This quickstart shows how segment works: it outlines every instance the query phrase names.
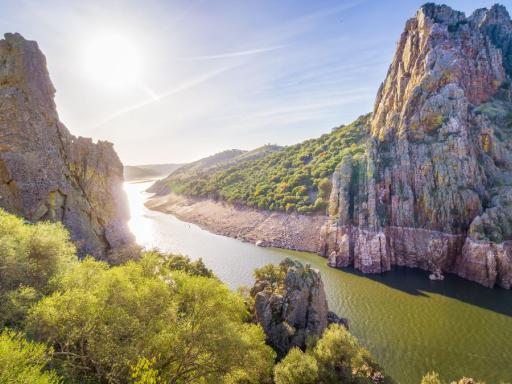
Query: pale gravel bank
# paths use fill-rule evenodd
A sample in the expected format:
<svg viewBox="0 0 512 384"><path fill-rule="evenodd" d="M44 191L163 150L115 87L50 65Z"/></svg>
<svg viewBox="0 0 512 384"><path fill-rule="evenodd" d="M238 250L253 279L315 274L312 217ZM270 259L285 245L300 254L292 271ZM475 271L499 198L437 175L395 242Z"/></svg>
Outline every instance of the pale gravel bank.
<svg viewBox="0 0 512 384"><path fill-rule="evenodd" d="M164 196L156 196L149 199L145 204L147 208L171 214L184 221L196 224L202 228L214 233L231 237L263 246L282 248L300 251L318 252L322 244L321 229L327 220L327 216L319 215L300 215L295 213L291 214L263 211L247 208L236 207L229 204L208 199L200 199L187 197L170 193Z"/></svg>

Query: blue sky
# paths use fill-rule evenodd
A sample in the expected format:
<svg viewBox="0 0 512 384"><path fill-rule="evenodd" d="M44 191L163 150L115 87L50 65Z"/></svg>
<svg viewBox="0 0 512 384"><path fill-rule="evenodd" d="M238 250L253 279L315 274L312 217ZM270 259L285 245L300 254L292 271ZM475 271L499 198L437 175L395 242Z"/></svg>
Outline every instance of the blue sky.
<svg viewBox="0 0 512 384"><path fill-rule="evenodd" d="M351 0L325 1L257 0L117 1L19 1L1 1L0 21L3 32L21 32L27 39L36 40L47 57L50 74L57 90L56 100L61 118L73 134L112 141L125 164L187 162L230 148L250 149L268 143L287 145L317 136L372 110L375 94L385 75L406 20L413 16L423 1L409 0ZM445 3L468 14L475 9L492 5L490 1L458 0ZM104 69L117 60L123 64L118 71L106 73ZM512 0L500 2L512 10Z"/></svg>

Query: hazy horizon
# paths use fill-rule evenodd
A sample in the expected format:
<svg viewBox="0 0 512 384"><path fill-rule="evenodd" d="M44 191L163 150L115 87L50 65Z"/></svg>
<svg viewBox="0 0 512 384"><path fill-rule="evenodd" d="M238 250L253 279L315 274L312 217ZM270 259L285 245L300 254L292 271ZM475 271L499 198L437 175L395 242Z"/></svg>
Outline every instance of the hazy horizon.
<svg viewBox="0 0 512 384"><path fill-rule="evenodd" d="M190 162L226 149L252 149L268 143L288 145L329 132L333 127L350 122L360 115L371 111L377 89L384 78L405 23L425 1L398 0L386 2L366 0L336 1L269 1L239 2L230 0L221 2L191 1L147 1L142 10L136 1L92 1L85 4L73 1L50 1L43 5L33 1L1 1L4 15L0 16L3 32L18 32L28 39L37 41L46 56L51 77L57 91L56 102L61 119L73 134L112 142L125 165ZM454 9L470 13L475 9L492 5L492 1L443 1ZM512 1L501 1L510 12Z"/></svg>

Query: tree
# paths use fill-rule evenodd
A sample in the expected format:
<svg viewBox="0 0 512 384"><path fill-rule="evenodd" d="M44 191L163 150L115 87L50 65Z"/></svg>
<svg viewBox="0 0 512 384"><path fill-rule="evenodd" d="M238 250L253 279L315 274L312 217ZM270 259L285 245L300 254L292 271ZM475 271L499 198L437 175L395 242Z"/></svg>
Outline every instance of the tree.
<svg viewBox="0 0 512 384"><path fill-rule="evenodd" d="M21 334L8 330L4 330L0 335L0 383L17 384L60 384L62 382L55 372L45 368L50 360L51 352L45 345L27 341Z"/></svg>
<svg viewBox="0 0 512 384"><path fill-rule="evenodd" d="M134 379L134 384L164 384L158 372L154 367L156 360L155 358L150 360L146 358L141 358L134 367L132 365L132 379Z"/></svg>
<svg viewBox="0 0 512 384"><path fill-rule="evenodd" d="M337 383L341 381L350 382L348 380L352 379L352 364L360 348L356 340L344 327L337 325L331 325L324 333L322 337L317 343L313 351L313 354L318 363L320 375L325 383Z"/></svg>
<svg viewBox="0 0 512 384"><path fill-rule="evenodd" d="M189 257L180 255L164 254L156 254L160 257L163 257L164 261L163 265L171 270L182 270L191 275L198 276L210 277L214 277L213 272L209 269L205 265L201 258L192 262Z"/></svg>
<svg viewBox="0 0 512 384"><path fill-rule="evenodd" d="M94 382L118 383L128 381L136 366L139 373L138 380L160 380L166 383L217 382L234 383L264 383L271 378L274 353L264 342L262 327L246 322L248 316L242 297L231 291L217 279L201 276L194 276L182 271L171 270L155 258L147 256L139 261L113 267L87 258L59 280L56 292L42 299L31 311L27 320L27 332L36 339L55 347L55 363L58 369L71 383ZM146 360L153 363L144 365Z"/></svg>
<svg viewBox="0 0 512 384"><path fill-rule="evenodd" d="M421 384L441 384L441 382L439 376L436 372L431 372L427 374L422 378Z"/></svg>
<svg viewBox="0 0 512 384"><path fill-rule="evenodd" d="M284 359L274 367L274 379L276 384L313 384L318 383L318 368L316 359L310 354L305 353L297 348L292 348Z"/></svg>
<svg viewBox="0 0 512 384"><path fill-rule="evenodd" d="M47 292L49 280L55 275L64 271L72 264L77 261L75 246L69 240L69 235L65 228L59 223L51 223L43 222L31 225L27 224L21 219L0 209L0 278L1 284L0 288L2 292L15 289L20 285L31 286L40 292Z"/></svg>
<svg viewBox="0 0 512 384"><path fill-rule="evenodd" d="M254 270L254 275L256 283L261 282L268 284L272 291L280 288L284 281L286 270L279 265L269 264L258 269Z"/></svg>
<svg viewBox="0 0 512 384"><path fill-rule="evenodd" d="M263 383L271 379L274 352L264 342L264 334L260 326L247 323L248 315L242 297L232 292L224 285L215 280L202 277L192 277L179 273L173 274L179 294L177 298L179 311L183 319L174 326L172 331L159 340L159 345L155 348L159 351L161 364L157 362L156 366L165 382L178 383L186 383L194 381L198 377L203 377L208 382L228 382Z"/></svg>
<svg viewBox="0 0 512 384"><path fill-rule="evenodd" d="M59 223L46 223L28 224L23 220L0 209L0 326L19 327L29 307L43 295L51 291L50 281L56 276L64 273L74 264L78 263L75 246L69 241L69 235L65 228Z"/></svg>
<svg viewBox="0 0 512 384"><path fill-rule="evenodd" d="M357 339L348 332L343 326L336 324L331 324L326 330L321 338L317 343L312 352L316 359L318 364L321 382L326 384L343 382L350 383L387 383L392 382L390 378L385 376L384 372L380 366L374 361L369 352L358 344Z"/></svg>
<svg viewBox="0 0 512 384"><path fill-rule="evenodd" d="M383 371L374 361L367 350L361 347L353 336L343 327L337 324L331 324L313 348L308 348L306 353L294 348L288 354L275 368L275 380L277 384L300 383L306 384L310 383L333 384L337 383L360 384L392 383L391 378L385 376Z"/></svg>

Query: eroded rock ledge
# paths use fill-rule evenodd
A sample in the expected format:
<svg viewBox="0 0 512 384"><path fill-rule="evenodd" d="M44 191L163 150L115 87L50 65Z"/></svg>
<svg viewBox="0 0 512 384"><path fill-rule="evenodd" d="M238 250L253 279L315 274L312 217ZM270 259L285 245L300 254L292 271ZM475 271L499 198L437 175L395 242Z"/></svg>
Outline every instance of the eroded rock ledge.
<svg viewBox="0 0 512 384"><path fill-rule="evenodd" d="M73 240L77 243L81 254L89 254L106 259L111 251L130 245L133 239L127 227L128 213L127 201L122 187L123 177L122 165L111 143L101 141L94 144L91 139L73 136L59 120L54 101L55 90L48 75L45 58L35 42L25 40L20 34L6 34L4 40L0 40L0 207L31 221L45 220L60 221L69 229Z"/></svg>

